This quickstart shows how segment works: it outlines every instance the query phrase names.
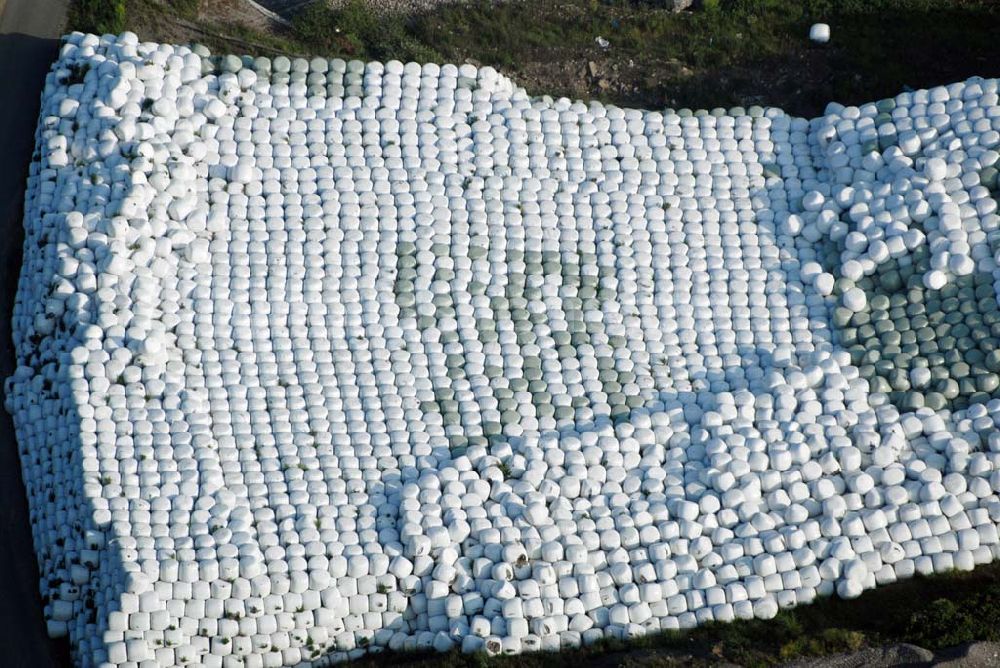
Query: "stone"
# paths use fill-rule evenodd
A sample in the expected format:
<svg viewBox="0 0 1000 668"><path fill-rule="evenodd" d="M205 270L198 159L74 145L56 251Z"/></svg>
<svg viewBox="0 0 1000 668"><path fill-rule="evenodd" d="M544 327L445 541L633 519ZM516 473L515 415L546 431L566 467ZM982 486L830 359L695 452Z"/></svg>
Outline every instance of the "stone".
<svg viewBox="0 0 1000 668"><path fill-rule="evenodd" d="M786 668L867 668L873 666L892 666L927 665L936 658L934 653L918 646L906 643L900 643L876 647L868 647L855 652L835 654L830 656L808 659L804 659L785 664Z"/></svg>

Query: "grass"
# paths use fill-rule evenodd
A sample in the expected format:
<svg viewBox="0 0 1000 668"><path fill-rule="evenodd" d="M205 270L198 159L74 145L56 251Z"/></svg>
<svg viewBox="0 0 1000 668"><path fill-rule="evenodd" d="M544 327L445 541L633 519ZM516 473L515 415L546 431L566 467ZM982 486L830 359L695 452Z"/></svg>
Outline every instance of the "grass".
<svg viewBox="0 0 1000 668"><path fill-rule="evenodd" d="M358 0L352 0L338 11L332 11L321 3L310 5L296 16L294 22L294 35L299 42L327 53L342 53L349 56L384 61L403 58L421 62L440 60L442 54L409 32L405 21L398 17L388 20L373 14Z"/></svg>
<svg viewBox="0 0 1000 668"><path fill-rule="evenodd" d="M99 34L112 33L116 34L125 30L127 25L125 5L125 0L74 0L69 9L69 24L72 29Z"/></svg>

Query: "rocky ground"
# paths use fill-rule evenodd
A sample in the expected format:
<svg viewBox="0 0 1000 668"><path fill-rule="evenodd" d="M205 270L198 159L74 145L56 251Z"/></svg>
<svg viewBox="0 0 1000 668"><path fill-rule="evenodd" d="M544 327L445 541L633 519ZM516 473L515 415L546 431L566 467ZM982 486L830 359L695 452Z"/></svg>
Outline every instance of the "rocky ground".
<svg viewBox="0 0 1000 668"><path fill-rule="evenodd" d="M865 668L871 666L935 666L943 668L990 668L1000 664L1000 643L990 642L973 642L937 652L931 651L911 644L896 644L873 648L868 648L850 653L842 653L820 658L798 661L787 664L788 668Z"/></svg>

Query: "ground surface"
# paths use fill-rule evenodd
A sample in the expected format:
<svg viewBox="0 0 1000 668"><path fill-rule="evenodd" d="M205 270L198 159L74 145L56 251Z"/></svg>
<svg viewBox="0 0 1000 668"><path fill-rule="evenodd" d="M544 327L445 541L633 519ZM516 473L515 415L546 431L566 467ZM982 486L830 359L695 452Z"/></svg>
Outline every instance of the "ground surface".
<svg viewBox="0 0 1000 668"><path fill-rule="evenodd" d="M39 97L47 70L58 49L56 37L61 33L66 7L65 0L5 0L0 0L0 81L4 82L4 102L0 106L0 222L3 226L0 245L0 375L6 377L12 370L13 358L10 317L20 261L22 237L22 205L27 165L32 151ZM44 668L65 663L65 656L46 637L39 596L37 568L29 530L29 517L12 423L6 412L0 412L0 567L5 585L0 603L0 664L11 667Z"/></svg>

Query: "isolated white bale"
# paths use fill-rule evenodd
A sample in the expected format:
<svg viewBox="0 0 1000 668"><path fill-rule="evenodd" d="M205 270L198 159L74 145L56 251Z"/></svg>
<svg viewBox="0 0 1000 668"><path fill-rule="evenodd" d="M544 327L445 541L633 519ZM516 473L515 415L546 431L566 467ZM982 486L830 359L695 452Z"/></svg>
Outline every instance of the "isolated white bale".
<svg viewBox="0 0 1000 668"><path fill-rule="evenodd" d="M829 24L817 23L810 26L809 39L814 42L820 44L825 44L830 40L831 32Z"/></svg>

